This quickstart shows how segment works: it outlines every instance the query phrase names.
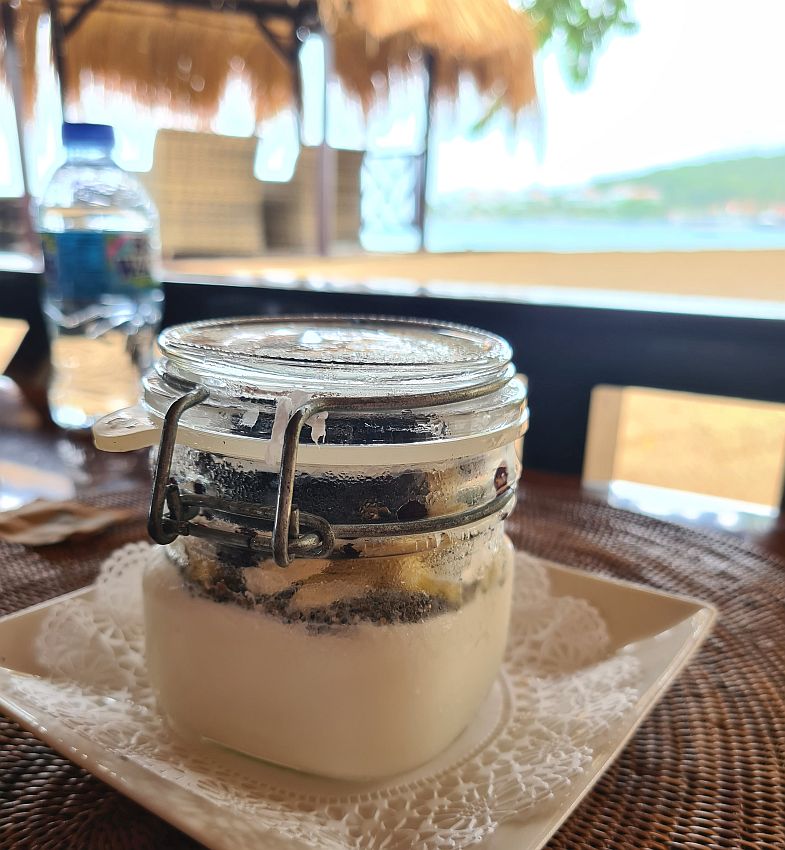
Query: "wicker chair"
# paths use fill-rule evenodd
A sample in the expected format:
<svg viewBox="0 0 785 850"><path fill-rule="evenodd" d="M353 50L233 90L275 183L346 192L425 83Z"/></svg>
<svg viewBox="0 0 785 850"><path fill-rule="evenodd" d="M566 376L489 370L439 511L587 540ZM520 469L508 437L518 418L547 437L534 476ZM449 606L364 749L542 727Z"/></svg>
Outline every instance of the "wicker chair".
<svg viewBox="0 0 785 850"><path fill-rule="evenodd" d="M302 147L293 178L287 183L265 182L263 203L266 240L268 250L283 253L316 253L318 243L318 148ZM360 173L364 153L357 151L334 150L336 198L332 228L334 246L356 248L359 239L360 221Z"/></svg>
<svg viewBox="0 0 785 850"><path fill-rule="evenodd" d="M235 256L261 254L265 248L262 209L263 184L253 177L253 168L257 141L255 137L241 138L161 129L156 138L153 169L140 177L156 203L160 215L162 250L164 257L184 256Z"/></svg>

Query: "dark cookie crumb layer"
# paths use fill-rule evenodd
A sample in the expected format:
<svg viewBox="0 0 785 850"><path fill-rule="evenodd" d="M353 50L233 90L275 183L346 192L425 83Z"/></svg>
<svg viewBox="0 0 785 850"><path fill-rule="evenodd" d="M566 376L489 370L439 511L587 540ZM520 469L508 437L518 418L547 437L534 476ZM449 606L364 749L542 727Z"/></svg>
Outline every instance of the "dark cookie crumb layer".
<svg viewBox="0 0 785 850"><path fill-rule="evenodd" d="M334 602L324 607L301 610L292 608L292 599L301 585L296 583L274 594L255 596L244 588L244 584L236 581L236 571L224 570L217 573L212 584L208 587L186 581L186 586L196 595L221 603L235 604L247 609L274 616L286 624L303 623L310 633L326 633L338 627L355 625L364 622L379 625L408 624L416 623L450 610L455 610L455 606L442 597L429 594L423 591L404 591L389 589L376 590L363 596Z"/></svg>

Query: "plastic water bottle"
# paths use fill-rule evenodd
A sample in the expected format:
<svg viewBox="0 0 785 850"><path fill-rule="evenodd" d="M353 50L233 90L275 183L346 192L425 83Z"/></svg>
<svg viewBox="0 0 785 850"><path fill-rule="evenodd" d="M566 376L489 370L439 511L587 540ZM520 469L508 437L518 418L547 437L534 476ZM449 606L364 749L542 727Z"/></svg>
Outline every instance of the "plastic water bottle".
<svg viewBox="0 0 785 850"><path fill-rule="evenodd" d="M48 394L51 417L61 427L71 429L89 428L102 415L137 402L140 373L150 366L155 335L161 316L162 294L158 280L158 219L156 209L141 185L112 161L114 135L111 126L91 124L63 124L66 161L55 171L40 201L37 220L43 248L46 283L42 301L50 336L52 369Z"/></svg>

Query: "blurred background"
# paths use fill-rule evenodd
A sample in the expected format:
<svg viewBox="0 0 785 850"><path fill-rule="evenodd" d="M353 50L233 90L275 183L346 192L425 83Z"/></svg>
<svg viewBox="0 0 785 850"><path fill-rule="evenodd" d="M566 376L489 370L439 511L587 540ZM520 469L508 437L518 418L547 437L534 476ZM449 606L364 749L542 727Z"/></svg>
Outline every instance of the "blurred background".
<svg viewBox="0 0 785 850"><path fill-rule="evenodd" d="M296 60L279 56L272 38L293 49L275 4L239 2L138 2L58 0L53 4L20 0L13 9L26 99L23 109L28 191L36 197L63 154L58 132L62 119L113 124L118 142L115 158L123 168L141 174L161 203L182 188L173 176L161 183L162 157L232 159L213 180L236 173L235 193L261 205L256 244L217 240L200 251L179 241L176 216L163 248L168 256L303 252L320 247L293 233L316 205L298 214L295 196L313 189L316 153L325 138L333 151L342 215L332 226L332 250L409 251L579 252L785 249L785 122L772 86L785 69L776 38L785 23L785 9L775 0L753 0L743 6L699 0L684 5L673 0L520 2L536 24L538 102L528 103L525 91L505 102L506 75L525 74L525 47L517 68L501 66L488 87L477 86L469 59L428 112L429 68L438 79L439 32L430 41L413 37L405 55L366 56L361 34L336 32L325 56L326 35L310 3L289 6L303 17L295 36ZM0 183L3 250L22 249L18 207L25 187L11 87L5 84L0 99ZM52 13L63 31L56 46L64 78L60 82L52 52ZM257 29L248 6L265 14L272 37ZM269 223L263 213L272 206L290 221ZM116 33L117 44L106 43L106 28Z"/></svg>
<svg viewBox="0 0 785 850"><path fill-rule="evenodd" d="M248 313L356 312L418 315L477 324L510 338L519 368L529 376L533 416L527 451L529 468L573 475L654 513L714 511L727 526L774 517L781 506L785 451L785 122L778 88L785 77L785 56L780 47L785 8L779 0L690 0L497 0L376 3L364 0L2 0L3 50L0 84L0 314L30 328L6 371L34 402L49 379L48 339L39 306L42 261L35 221L37 202L64 153L59 131L63 121L106 123L115 129L114 161L147 189L159 213L164 325L199 318Z"/></svg>

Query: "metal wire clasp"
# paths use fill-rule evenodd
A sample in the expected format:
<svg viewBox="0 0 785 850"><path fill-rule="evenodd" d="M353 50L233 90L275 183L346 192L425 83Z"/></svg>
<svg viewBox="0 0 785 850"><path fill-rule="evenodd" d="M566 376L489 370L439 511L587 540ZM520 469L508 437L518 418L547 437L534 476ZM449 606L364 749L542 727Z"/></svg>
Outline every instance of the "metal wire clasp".
<svg viewBox="0 0 785 850"><path fill-rule="evenodd" d="M379 396L343 398L317 397L305 402L291 414L284 433L276 504L274 508L198 494L182 493L177 484L170 481L171 464L180 419L184 412L207 399L208 390L197 388L173 402L165 416L153 486L148 525L149 535L159 544L169 544L181 535L198 536L220 544L244 547L260 553L270 554L279 566L286 567L297 557L327 558L333 550L336 539L349 539L368 536L381 537L445 531L483 519L506 509L511 510L515 495L514 488L505 488L488 502L451 515L399 522L352 525L332 525L322 517L302 512L293 504L297 454L302 428L308 420L319 413L352 410L393 410L422 408L471 400L501 389L509 381L509 374L484 384L449 390L403 396ZM272 524L270 530L228 530L192 522L203 509L224 515L233 520L248 518Z"/></svg>
<svg viewBox="0 0 785 850"><path fill-rule="evenodd" d="M198 536L218 544L244 547L260 553L272 554L279 566L287 566L294 557L328 557L335 544L335 537L329 523L317 515L302 513L292 503L297 441L305 419L291 436L288 428L284 441L281 478L276 508L200 494L182 493L177 484L170 480L171 465L180 419L185 411L206 400L209 394L205 388L197 388L173 402L165 415L154 479L148 521L148 531L153 540L161 544L171 543L179 536ZM233 520L247 518L270 523L272 530L235 531L207 526L192 521L203 510L225 514ZM286 521L280 522L278 518L281 505L286 505ZM295 440L295 451L286 452L287 442ZM290 482L288 487L283 486L284 481Z"/></svg>

